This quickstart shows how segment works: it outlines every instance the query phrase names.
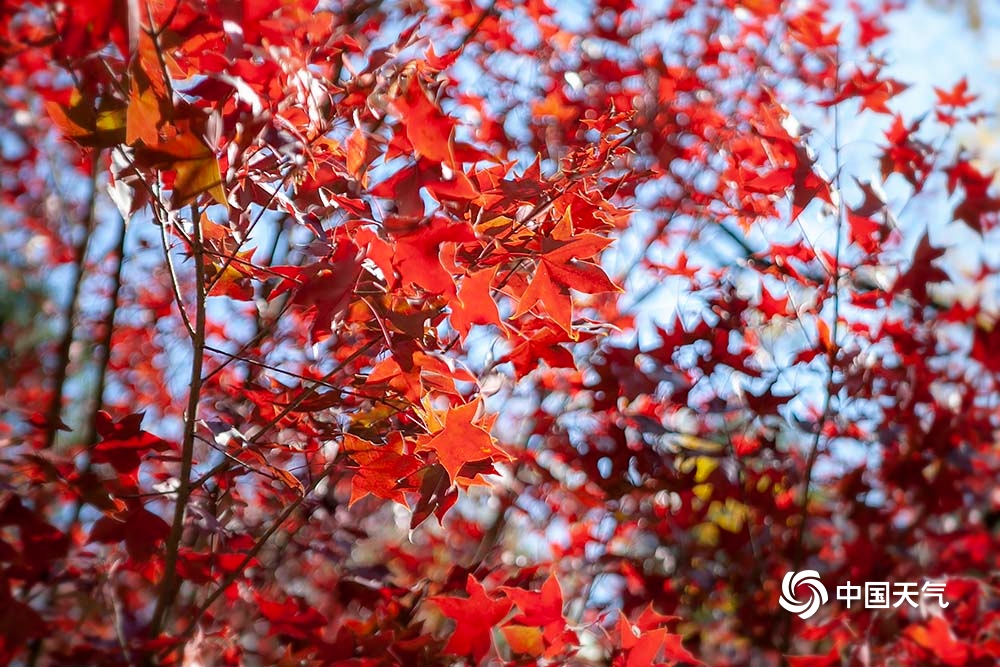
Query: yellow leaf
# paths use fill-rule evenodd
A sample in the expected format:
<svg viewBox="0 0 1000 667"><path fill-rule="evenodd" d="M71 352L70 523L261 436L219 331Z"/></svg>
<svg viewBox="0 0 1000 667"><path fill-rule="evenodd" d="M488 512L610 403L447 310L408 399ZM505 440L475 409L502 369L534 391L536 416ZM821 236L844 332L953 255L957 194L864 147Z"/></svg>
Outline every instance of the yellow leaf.
<svg viewBox="0 0 1000 667"><path fill-rule="evenodd" d="M228 207L218 162L214 152L194 129L199 126L202 119L194 118L179 120L164 126L163 134L173 133L173 136L159 141L153 146L143 146L141 151L136 151L147 165L174 171L174 178L170 186L172 191L171 204L176 210L204 193L210 194L216 202Z"/></svg>
<svg viewBox="0 0 1000 667"><path fill-rule="evenodd" d="M95 107L95 101L91 98L84 98L78 90L73 90L70 95L69 104L65 105L50 100L45 102L45 106L53 122L64 135L82 146L98 148L110 148L122 142L125 137L125 110L119 101L108 98Z"/></svg>
<svg viewBox="0 0 1000 667"><path fill-rule="evenodd" d="M718 455L724 450L725 445L696 436L687 434L681 434L676 437L677 444L682 448L691 451L711 455Z"/></svg>
<svg viewBox="0 0 1000 667"><path fill-rule="evenodd" d="M709 477L719 466L719 460L714 458L704 456L696 457L696 465L695 482L702 483L706 481Z"/></svg>
<svg viewBox="0 0 1000 667"><path fill-rule="evenodd" d="M703 523L693 527L693 533L697 542L703 546L714 547L718 545L720 533L718 526L711 523Z"/></svg>
<svg viewBox="0 0 1000 667"><path fill-rule="evenodd" d="M741 531L749 511L745 505L732 498L727 498L724 504L718 501L714 501L709 508L707 518L718 527L731 533L737 533Z"/></svg>
<svg viewBox="0 0 1000 667"><path fill-rule="evenodd" d="M120 108L114 108L105 110L99 110L96 116L96 121L95 126L98 134L104 134L108 136L117 136L125 125L125 112Z"/></svg>
<svg viewBox="0 0 1000 667"><path fill-rule="evenodd" d="M173 203L175 208L181 207L206 192L218 203L228 207L218 162L213 154L205 156L175 161L173 167L176 172L173 188Z"/></svg>
<svg viewBox="0 0 1000 667"><path fill-rule="evenodd" d="M703 484L698 484L693 487L692 491L695 496L696 497L703 502L707 502L711 498L713 491L713 485L709 483L701 483Z"/></svg>

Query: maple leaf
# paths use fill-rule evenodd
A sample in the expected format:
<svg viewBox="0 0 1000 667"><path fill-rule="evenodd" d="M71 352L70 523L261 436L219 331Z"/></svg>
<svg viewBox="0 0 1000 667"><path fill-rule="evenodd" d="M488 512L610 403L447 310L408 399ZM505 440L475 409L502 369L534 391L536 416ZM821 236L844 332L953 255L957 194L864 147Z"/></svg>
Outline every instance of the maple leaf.
<svg viewBox="0 0 1000 667"><path fill-rule="evenodd" d="M575 362L572 354L563 344L571 340L564 330L550 327L540 320L532 320L518 332L519 339L506 357L513 365L518 377L528 375L540 361L553 368L575 368Z"/></svg>
<svg viewBox="0 0 1000 667"><path fill-rule="evenodd" d="M942 106L957 108L962 108L966 107L978 99L978 96L968 93L968 84L967 77L963 77L951 90L946 90L934 87L934 91L937 97L938 103Z"/></svg>
<svg viewBox="0 0 1000 667"><path fill-rule="evenodd" d="M901 116L895 114L892 126L884 133L889 143L880 159L880 166L884 180L891 173L900 173L912 186L918 186L926 175L928 169L927 156L930 147L914 137L921 126L922 118L915 120L908 127Z"/></svg>
<svg viewBox="0 0 1000 667"><path fill-rule="evenodd" d="M123 518L107 516L100 518L93 526L90 532L89 542L115 543L124 541L129 554L134 558L147 558L156 550L158 545L166 540L170 533L170 526L160 517L142 507L138 507L128 512Z"/></svg>
<svg viewBox="0 0 1000 667"><path fill-rule="evenodd" d="M416 167L418 181L422 187L427 189L428 193L438 201L470 202L480 194L466 173L460 169L448 169L439 164L420 159Z"/></svg>
<svg viewBox="0 0 1000 667"><path fill-rule="evenodd" d="M885 228L883 224L870 218L857 215L849 211L847 215L850 242L858 244L866 253L873 254L877 252L879 245L878 240Z"/></svg>
<svg viewBox="0 0 1000 667"><path fill-rule="evenodd" d="M572 300L570 290L593 294L604 292L622 292L621 288L612 283L602 269L596 264L572 259L560 264L552 261L543 256L531 282L522 295L512 317L517 318L526 313L539 303L545 306L544 313L574 340L578 339L579 335L572 326L573 316Z"/></svg>
<svg viewBox="0 0 1000 667"><path fill-rule="evenodd" d="M133 146L139 140L148 146L153 147L160 143L159 128L171 117L173 109L169 89L166 84L166 77L160 66L159 57L170 57L158 48L152 37L144 31L139 31L138 42L138 53L131 69L129 97L126 116L126 131L125 142Z"/></svg>
<svg viewBox="0 0 1000 667"><path fill-rule="evenodd" d="M977 323L973 333L972 346L969 352L970 358L978 361L991 371L1000 371L1000 359L996 352L998 348L994 345L1000 342L1000 328L993 325L985 325Z"/></svg>
<svg viewBox="0 0 1000 667"><path fill-rule="evenodd" d="M920 302L925 301L927 296L927 287L929 283L946 281L950 278L945 271L931 263L944 255L945 251L931 245L928 232L925 232L915 251L913 261L909 269L898 277L891 291L895 295L908 290L912 297Z"/></svg>
<svg viewBox="0 0 1000 667"><path fill-rule="evenodd" d="M419 487L418 491L419 499L411 517L410 528L414 529L433 514L442 526L445 513L458 501L458 491L452 483L447 471L439 464L424 467L405 480L405 485L409 488Z"/></svg>
<svg viewBox="0 0 1000 667"><path fill-rule="evenodd" d="M347 156L347 169L354 177L362 181L362 185L366 184L366 176L362 170L365 166L368 160L368 143L367 136L360 128L356 128L348 138L346 142Z"/></svg>
<svg viewBox="0 0 1000 667"><path fill-rule="evenodd" d="M456 621L456 627L443 651L454 655L469 656L478 663L489 651L491 646L492 631L507 615L514 603L506 598L491 597L479 581L469 573L466 584L467 598L437 595L429 598L446 616Z"/></svg>
<svg viewBox="0 0 1000 667"><path fill-rule="evenodd" d="M464 343L473 324L481 325L493 324L502 329L502 325L496 303L491 294L491 285L496 272L495 267L469 273L462 281L457 300L452 302L450 319L453 327L460 335Z"/></svg>
<svg viewBox="0 0 1000 667"><path fill-rule="evenodd" d="M456 123L454 119L448 117L431 101L417 77L412 77L404 93L395 99L392 103L405 130L406 136L414 148L423 156L432 161L454 163L451 153L452 134Z"/></svg>
<svg viewBox="0 0 1000 667"><path fill-rule="evenodd" d="M282 280L270 294L269 298L273 299L288 291L295 290L291 302L313 311L314 317L311 333L314 340L330 335L333 323L348 306L351 301L362 272L359 249L352 242L341 242L325 260L304 267L288 266L269 267L268 274L284 276Z"/></svg>
<svg viewBox="0 0 1000 667"><path fill-rule="evenodd" d="M219 164L214 151L208 144L199 130L206 123L204 118L193 116L189 118L180 118L169 124L169 130L164 129L165 138L161 137L153 147L142 144L136 147L136 161L149 167L167 170L164 176L164 184L171 189L171 204L176 210L206 192L218 203L228 207Z"/></svg>
<svg viewBox="0 0 1000 667"><path fill-rule="evenodd" d="M892 113L886 104L888 100L905 91L909 87L895 80L880 78L881 71L877 68L867 71L857 70L846 83L838 94L829 102L819 103L820 106L833 106L847 99L861 97L861 109L868 109L877 113L888 114Z"/></svg>
<svg viewBox="0 0 1000 667"><path fill-rule="evenodd" d="M782 123L790 117L786 110L777 106L770 106L760 121L755 123L755 129L763 141L761 146L749 145L755 152L762 151L772 168L765 173L746 170L751 176L742 176L743 188L749 192L771 195L783 193L791 187L792 199L792 216L795 220L813 200L818 198L828 203L832 202L830 183L818 173L813 153L800 137L793 136ZM754 159L761 159L756 154Z"/></svg>
<svg viewBox="0 0 1000 667"><path fill-rule="evenodd" d="M797 656L788 656L788 660L790 667L837 667L843 664L840 648L834 645L827 654L823 655Z"/></svg>
<svg viewBox="0 0 1000 667"><path fill-rule="evenodd" d="M788 314L789 298L787 295L779 298L774 296L766 287L762 287L760 304L758 306L761 312L769 319L784 316Z"/></svg>
<svg viewBox="0 0 1000 667"><path fill-rule="evenodd" d="M56 417L54 423L49 423L49 417L41 412L34 412L27 419L28 423L37 428L42 429L55 429L68 432L72 430L69 426L65 424L62 420Z"/></svg>
<svg viewBox="0 0 1000 667"><path fill-rule="evenodd" d="M73 89L69 94L68 99L62 96L46 100L45 107L50 117L63 134L82 146L102 148L109 148L124 142L126 134L126 109L124 105L110 98L103 98L99 104L94 100L86 98L78 89Z"/></svg>
<svg viewBox="0 0 1000 667"><path fill-rule="evenodd" d="M295 639L306 639L318 633L320 629L328 625L329 621L322 614L299 599L290 598L283 602L277 602L268 599L258 593L254 593L254 599L260 610L263 617L267 619L271 625L270 631L278 635Z"/></svg>
<svg viewBox="0 0 1000 667"><path fill-rule="evenodd" d="M141 141L148 145L156 145L159 140L159 125L162 121L162 116L160 108L160 101L150 86L140 87L139 78L135 76L131 83L131 93L127 113L125 142L132 144Z"/></svg>
<svg viewBox="0 0 1000 667"><path fill-rule="evenodd" d="M443 250L447 245L472 241L476 237L468 224L453 224L445 218L436 216L429 223L420 227L417 231L397 236L393 260L396 268L404 282L413 282L429 292L455 297L456 289L453 275L442 263Z"/></svg>
<svg viewBox="0 0 1000 667"><path fill-rule="evenodd" d="M647 667L656 663L659 655L663 655L667 660L698 665L704 664L683 648L681 635L671 633L665 628L653 628L652 622L661 623L665 621L656 619L671 619L656 614L649 608L634 626L623 615L619 616L618 628L621 640L621 647L626 653L625 667Z"/></svg>
<svg viewBox="0 0 1000 667"><path fill-rule="evenodd" d="M416 448L417 452L434 452L448 474L451 481L455 480L464 465L485 460L511 459L510 455L498 447L487 429L473 423L481 403L480 398L469 403L449 410L445 418L444 427Z"/></svg>
<svg viewBox="0 0 1000 667"><path fill-rule="evenodd" d="M861 4L855 0L850 3L851 10L857 18L858 24L858 45L864 47L869 47L876 41L888 35L889 31L883 22L880 13L866 14Z"/></svg>
<svg viewBox="0 0 1000 667"><path fill-rule="evenodd" d="M40 614L29 605L17 600L11 595L8 584L5 580L0 588L0 635L3 639L0 643L0 655L4 655L2 648L15 648L27 643L31 639L45 637L52 631Z"/></svg>
<svg viewBox="0 0 1000 667"><path fill-rule="evenodd" d="M528 655L536 658L541 656L545 651L545 645L542 631L536 627L513 624L503 626L500 630L514 654Z"/></svg>
<svg viewBox="0 0 1000 667"><path fill-rule="evenodd" d="M16 495L6 494L0 502L0 528L16 526L19 533L22 553L18 556L8 543L9 537L0 541L0 556L7 560L20 560L20 567L5 566L4 576L12 576L20 569L25 579L32 580L48 576L46 571L51 562L65 554L69 541L68 536L35 514L30 508L26 507ZM5 530L5 534L9 535L11 531Z"/></svg>
<svg viewBox="0 0 1000 667"><path fill-rule="evenodd" d="M947 621L937 617L932 617L925 624L908 626L904 632L905 636L926 651L937 658L942 664L954 667L960 667L965 664L969 657L969 647L957 640Z"/></svg>
<svg viewBox="0 0 1000 667"><path fill-rule="evenodd" d="M558 579L550 574L539 591L529 591L519 588L505 586L500 588L502 592L513 600L516 605L522 612L512 620L517 623L528 625L546 626L553 623L565 624L565 619L563 615L563 595Z"/></svg>
<svg viewBox="0 0 1000 667"><path fill-rule="evenodd" d="M558 263L569 261L575 259L591 259L614 242L614 239L589 232L577 233L571 208L567 207L553 228L550 235L541 239L541 251L548 261Z"/></svg>
<svg viewBox="0 0 1000 667"><path fill-rule="evenodd" d="M519 588L503 586L499 589L513 601L521 613L511 619L513 626L506 626L503 631L514 648L516 642L522 653L527 653L536 657L542 654L549 656L557 655L577 641L576 635L567 629L566 621L563 611L564 604L563 595L558 579L550 574L539 591L529 591ZM537 631L537 639L535 633L529 632L528 628Z"/></svg>
<svg viewBox="0 0 1000 667"><path fill-rule="evenodd" d="M143 414L132 414L115 423L107 412L99 411L97 415L97 433L102 437L92 450L92 460L96 463L109 463L120 473L133 473L139 466L143 455L150 451L165 451L171 448L170 444L158 437L139 428Z"/></svg>
<svg viewBox="0 0 1000 667"><path fill-rule="evenodd" d="M352 478L352 488L349 507L370 494L408 506L405 495L405 487L401 485L402 481L421 467L420 462L414 457L406 454L403 450L403 438L390 439L389 443L379 446L347 433L344 437L343 448L348 457L359 466Z"/></svg>
<svg viewBox="0 0 1000 667"><path fill-rule="evenodd" d="M983 221L987 216L1000 212L1000 199L989 194L993 181L993 174L984 174L967 161L963 160L948 171L948 183L949 191L954 192L959 183L965 191L965 196L955 209L954 216L956 220L961 220L982 236L984 229Z"/></svg>
<svg viewBox="0 0 1000 667"><path fill-rule="evenodd" d="M811 49L821 50L825 48L835 47L838 43L841 27L837 26L826 31L822 30L825 26L826 21L819 8L803 12L789 21L788 26L789 34L799 42Z"/></svg>

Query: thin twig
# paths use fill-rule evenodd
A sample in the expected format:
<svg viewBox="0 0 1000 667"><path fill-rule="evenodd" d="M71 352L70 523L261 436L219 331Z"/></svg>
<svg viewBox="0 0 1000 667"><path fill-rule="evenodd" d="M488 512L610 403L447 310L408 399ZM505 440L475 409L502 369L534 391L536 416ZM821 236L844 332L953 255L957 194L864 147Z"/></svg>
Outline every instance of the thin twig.
<svg viewBox="0 0 1000 667"><path fill-rule="evenodd" d="M289 504L255 543L246 554L241 562L222 579L213 591L189 617L190 621L186 627L177 637L178 643L172 648L166 649L163 654L165 656L176 650L180 650L183 646L186 639L192 635L202 617L227 588L235 582L269 540L302 504L322 481L332 472L337 463L335 460L324 468L323 474L317 476L296 500Z"/></svg>
<svg viewBox="0 0 1000 667"><path fill-rule="evenodd" d="M838 194L832 276L830 280L832 287L832 309L829 345L827 351L827 365L826 392L822 411L817 422L807 457L802 484L802 498L793 546L792 572L798 572L804 559L804 540L809 514L809 498L815 466L819 456L824 429L831 416L834 394L836 365L839 347L837 342L839 335L840 295L840 259L844 222L846 213L841 192L841 171L840 112L839 105L834 105L834 150L836 171L834 177L834 186ZM787 664L787 654L791 645L792 615L788 614L780 645L782 664ZM840 50L838 45L835 55L835 90L840 90L841 80Z"/></svg>
<svg viewBox="0 0 1000 667"><path fill-rule="evenodd" d="M170 252L169 242L166 233L166 222L158 219L161 239L164 256L170 277L171 286L176 303L184 326L192 340L196 337L196 333L195 328L192 324L182 297L178 278ZM200 227L198 233L200 236Z"/></svg>

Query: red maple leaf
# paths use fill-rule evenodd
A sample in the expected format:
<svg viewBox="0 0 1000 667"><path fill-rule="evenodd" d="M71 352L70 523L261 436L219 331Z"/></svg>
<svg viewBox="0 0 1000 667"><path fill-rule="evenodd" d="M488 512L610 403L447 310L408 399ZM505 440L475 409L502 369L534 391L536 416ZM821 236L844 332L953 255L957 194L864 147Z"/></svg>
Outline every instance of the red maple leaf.
<svg viewBox="0 0 1000 667"><path fill-rule="evenodd" d="M458 297L451 305L451 324L464 341L473 325L494 324L502 329L502 325L496 303L491 294L491 284L496 272L495 267L469 273L462 281Z"/></svg>
<svg viewBox="0 0 1000 667"><path fill-rule="evenodd" d="M861 110L869 109L877 113L892 114L886 103L892 98L906 90L908 86L894 79L880 78L881 71L878 67L868 71L858 70L847 80L842 89L830 102L820 102L818 106L833 106L847 99L861 97Z"/></svg>
<svg viewBox="0 0 1000 667"><path fill-rule="evenodd" d="M131 473L138 468L143 455L152 450L163 451L170 449L171 445L162 439L138 428L144 416L140 413L130 415L115 423L107 412L101 411L97 413L97 431L103 440L92 449L92 460L96 463L110 463L118 473Z"/></svg>
<svg viewBox="0 0 1000 667"><path fill-rule="evenodd" d="M948 186L950 192L955 192L957 186L961 185L965 192L965 196L955 208L954 214L955 220L961 220L982 236L984 229L984 219L1000 211L1000 199L989 194L993 181L993 174L985 174L967 161L961 160L954 167L948 170Z"/></svg>
<svg viewBox="0 0 1000 667"><path fill-rule="evenodd" d="M138 507L127 514L123 521L106 515L96 522L90 532L89 542L114 543L124 541L128 552L133 558L142 559L148 558L157 548L158 544L166 540L170 533L170 527L165 520L142 507Z"/></svg>
<svg viewBox="0 0 1000 667"><path fill-rule="evenodd" d="M964 665L969 657L969 649L967 645L957 640L947 621L933 616L924 625L910 625L904 632L905 636L926 652L927 657L935 656L942 664L957 667Z"/></svg>
<svg viewBox="0 0 1000 667"><path fill-rule="evenodd" d="M338 244L332 253L322 261L305 267L287 266L270 267L269 272L284 277L268 297L273 299L286 292L294 289L292 303L310 310L314 319L311 334L314 340L326 337L331 332L332 324L349 305L361 274L360 251L353 243L345 242Z"/></svg>
<svg viewBox="0 0 1000 667"><path fill-rule="evenodd" d="M623 615L619 617L618 627L621 639L621 647L626 653L625 667L646 667L657 663L658 656L662 654L668 661L687 663L698 665L703 664L682 646L681 635L670 633L666 628L654 627L676 618L657 614L650 605L640 616L635 624L630 623Z"/></svg>
<svg viewBox="0 0 1000 667"><path fill-rule="evenodd" d="M934 91L940 105L955 108L962 108L967 107L979 97L968 93L968 83L967 78L963 77L951 90L946 90L934 87Z"/></svg>
<svg viewBox="0 0 1000 667"><path fill-rule="evenodd" d="M931 245L929 235L925 232L914 254L913 262L908 271L900 275L892 289L892 294L898 294L908 290L913 298L922 301L926 300L927 294L927 284L937 282L943 282L949 280L948 273L931 263L942 256L945 251Z"/></svg>
<svg viewBox="0 0 1000 667"><path fill-rule="evenodd" d="M379 446L352 435L344 435L344 452L359 466L357 471L352 478L352 488L349 507L369 494L408 506L403 487L399 482L422 467L416 458L403 452L403 443L401 439Z"/></svg>
<svg viewBox="0 0 1000 667"><path fill-rule="evenodd" d="M454 119L447 117L431 100L415 76L404 93L393 101L393 107L399 116L407 138L415 150L428 159L439 162L453 162L451 149L452 133L456 124Z"/></svg>
<svg viewBox="0 0 1000 667"><path fill-rule="evenodd" d="M447 616L456 621L456 627L443 651L454 655L471 656L477 664L490 650L492 631L509 612L514 603L509 599L491 597L482 585L470 574L467 579L466 587L467 599L453 596L434 596L429 599Z"/></svg>
<svg viewBox="0 0 1000 667"><path fill-rule="evenodd" d="M500 590L511 599L522 613L514 617L511 622L517 625L507 627L538 629L538 634L544 645L544 655L549 656L557 655L576 640L575 634L567 629L563 609L564 603L562 590L557 579L550 575L538 592L511 587L502 587ZM531 633L517 629L510 633L505 632L505 636L519 640L533 640ZM526 649L523 653L532 653Z"/></svg>
<svg viewBox="0 0 1000 667"><path fill-rule="evenodd" d="M561 264L550 261L543 257L531 282L523 294L513 316L518 318L540 302L546 307L545 312L549 318L561 328L575 341L579 336L572 328L573 310L570 289L591 294L622 290L610 281L602 269L596 264L578 260L569 260Z"/></svg>
<svg viewBox="0 0 1000 667"><path fill-rule="evenodd" d="M466 224L452 224L444 217L435 217L427 224L422 226L416 231L397 237L393 262L404 283L413 283L432 293L455 296L456 292L453 274L442 265L442 254L445 244L460 243L475 240L472 228Z"/></svg>

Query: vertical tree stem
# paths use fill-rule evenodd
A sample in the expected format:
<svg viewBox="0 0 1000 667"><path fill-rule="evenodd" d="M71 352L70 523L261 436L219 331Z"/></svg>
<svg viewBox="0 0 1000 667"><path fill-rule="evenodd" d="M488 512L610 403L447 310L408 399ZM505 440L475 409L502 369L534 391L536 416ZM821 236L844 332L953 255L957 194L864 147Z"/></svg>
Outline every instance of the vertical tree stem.
<svg viewBox="0 0 1000 667"><path fill-rule="evenodd" d="M44 444L44 449L50 449L55 443L58 431L57 425L61 418L63 396L67 379L72 345L74 338L74 323L77 315L79 295L84 277L86 256L96 217L97 184L100 156L98 152L92 158L89 203L83 222L84 230L83 236L75 248L74 267L75 274L65 316L65 330L59 344L53 386L45 416L47 428Z"/></svg>
<svg viewBox="0 0 1000 667"><path fill-rule="evenodd" d="M206 322L206 281L200 217L197 207L192 205L193 230L191 240L191 250L195 265L195 290L196 298L190 379L190 383L182 444L182 457L176 503L170 533L167 541L163 575L155 609L150 626L150 634L153 638L161 633L180 586L176 576L176 564L182 537L187 503L193 489L190 478L193 465L193 453L202 379Z"/></svg>
<svg viewBox="0 0 1000 667"><path fill-rule="evenodd" d="M106 387L107 378L115 320L120 301L120 295L123 279L124 254L127 225L124 218L120 218L119 233L114 252L115 265L111 292L109 297L108 310L105 315L103 334L99 345L102 351L98 360L98 375L94 390L93 397L94 402L89 420L86 425L84 444L89 446L95 443L97 435L96 430L97 413L102 409L104 392Z"/></svg>
<svg viewBox="0 0 1000 667"><path fill-rule="evenodd" d="M842 165L841 122L840 106L836 104L832 107L833 119L835 170L833 184L838 197L836 216L836 233L832 271L832 291L830 295L832 304L829 347L827 351L827 374L823 407L815 428L805 464L799 519L792 547L792 572L798 572L805 562L805 535L809 514L809 499L815 467L819 457L824 428L832 417L833 401L836 392L835 379L838 352L839 322L841 303L839 290L841 274L840 270L843 232L846 212L843 201L841 182ZM780 645L782 667L789 664L787 655L791 647L793 614L787 614ZM835 52L835 77L834 90L839 92L842 86L840 49L839 45Z"/></svg>

